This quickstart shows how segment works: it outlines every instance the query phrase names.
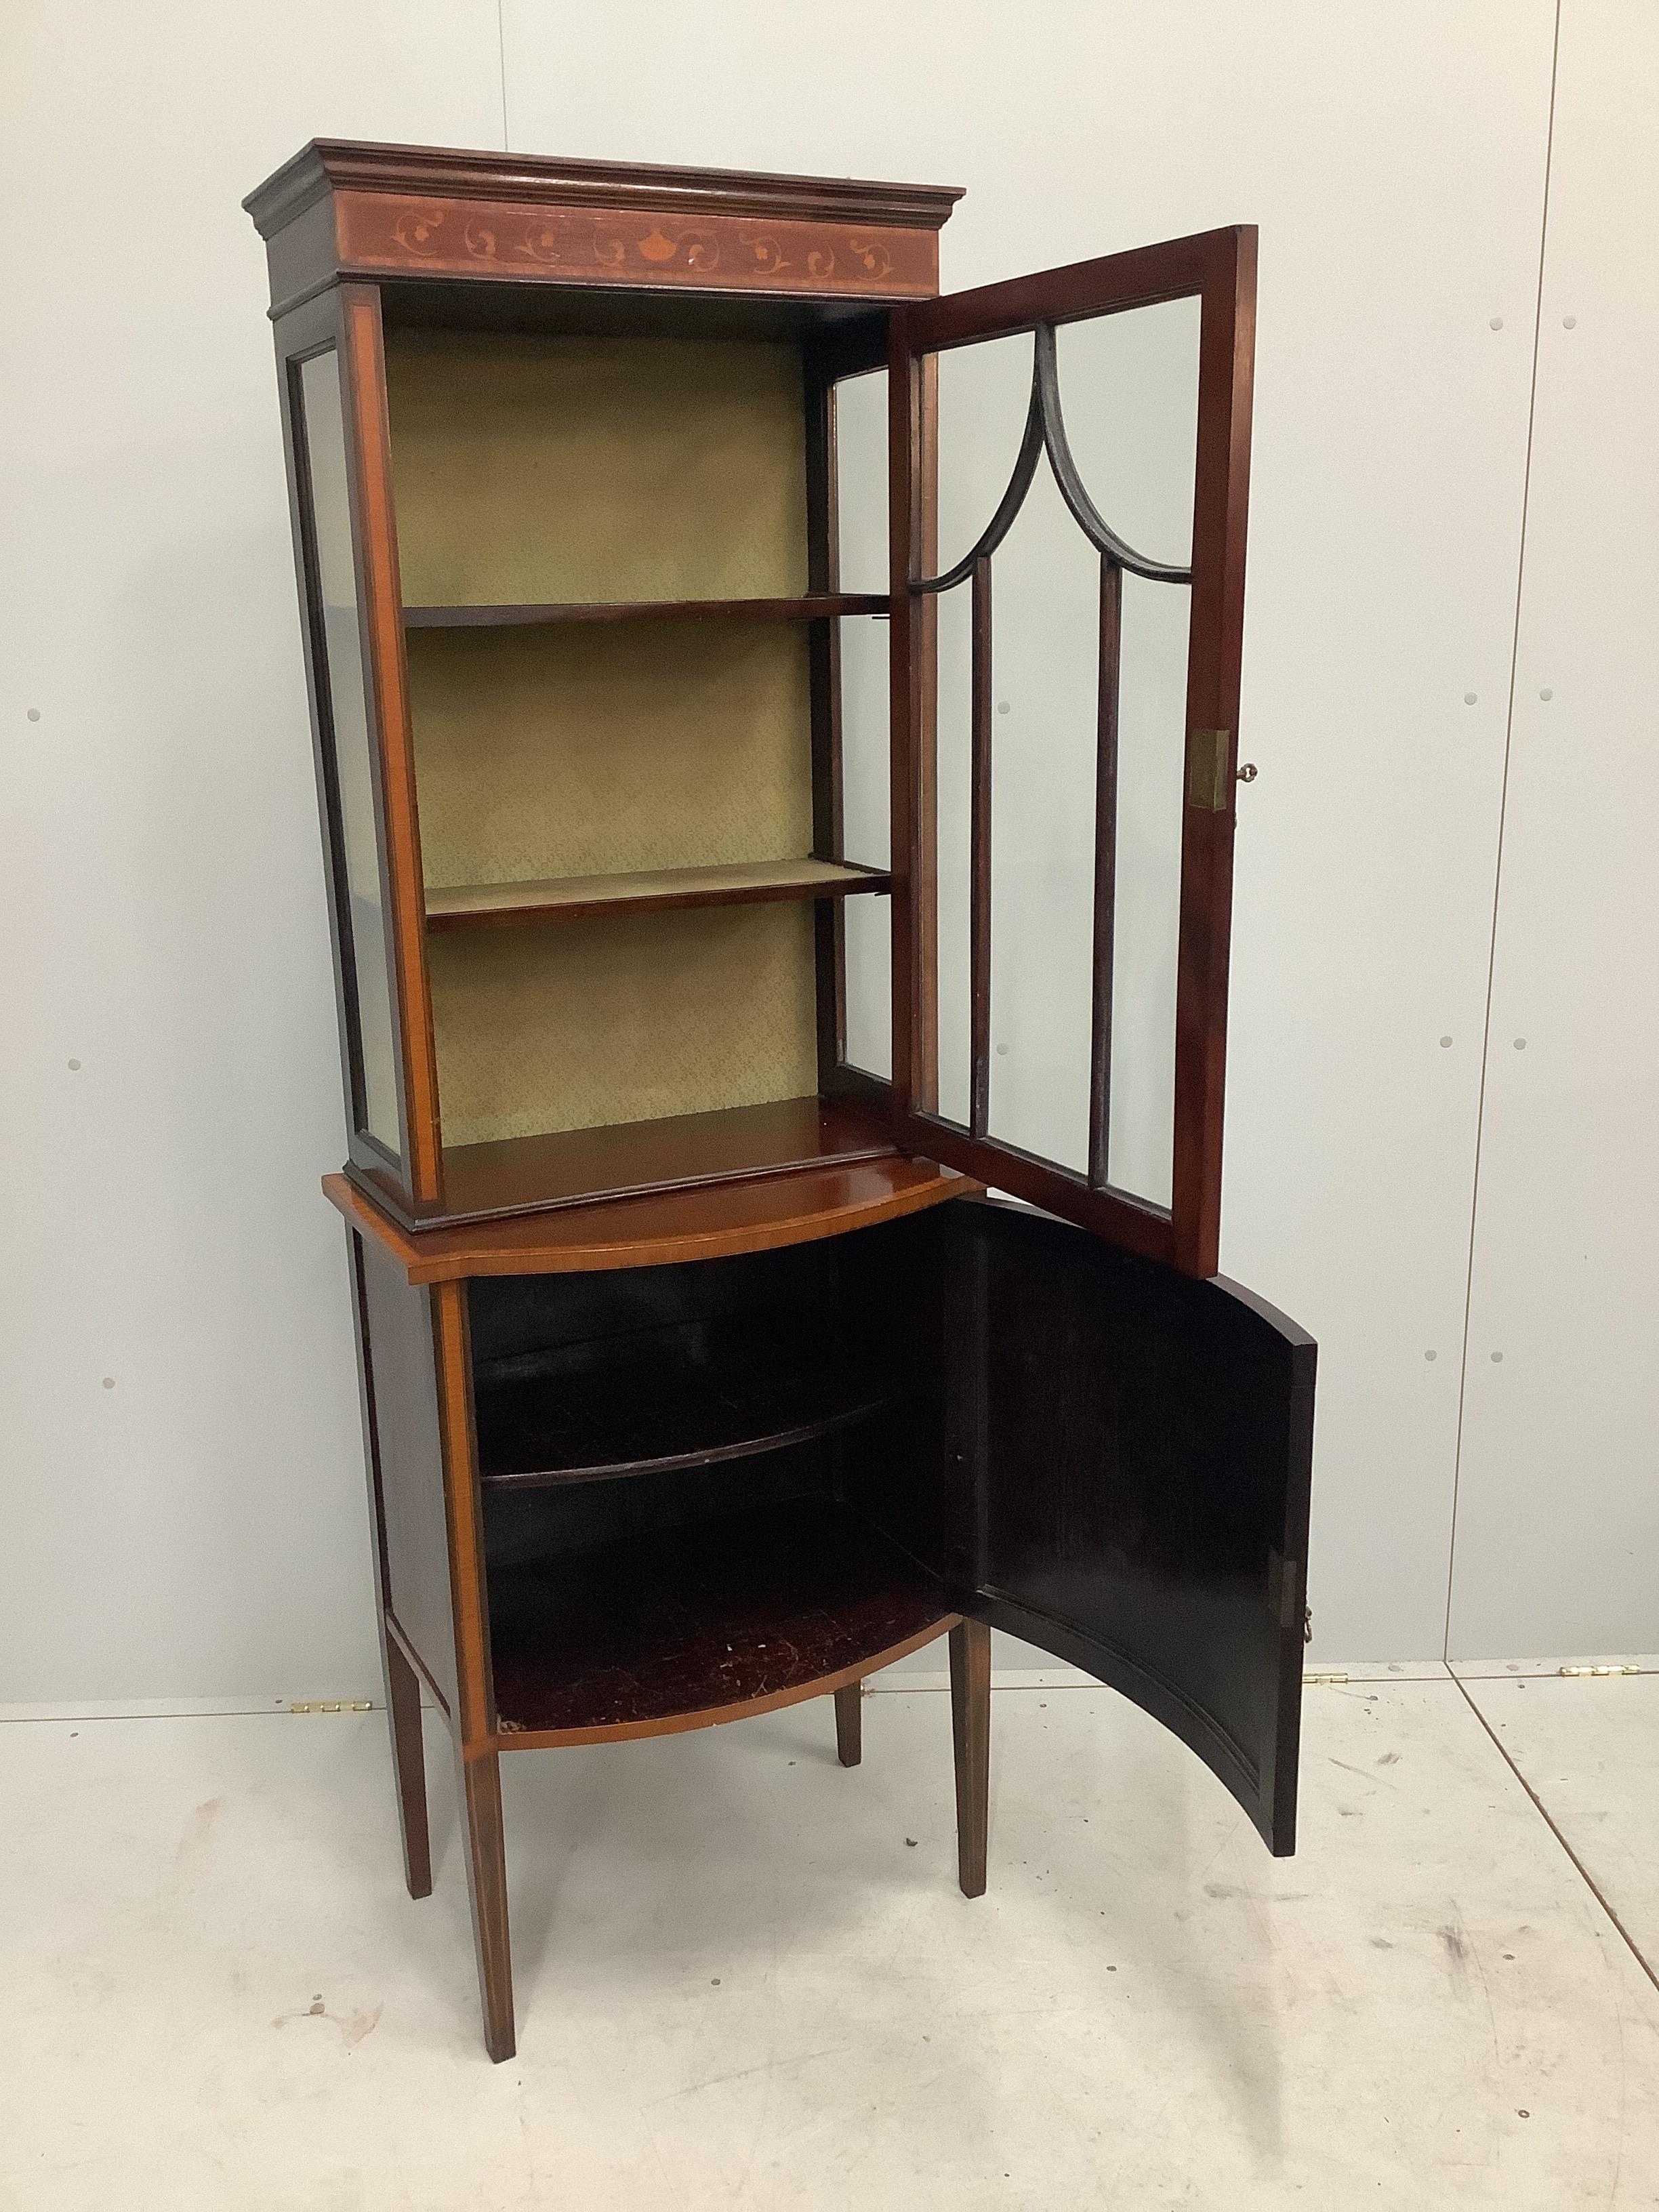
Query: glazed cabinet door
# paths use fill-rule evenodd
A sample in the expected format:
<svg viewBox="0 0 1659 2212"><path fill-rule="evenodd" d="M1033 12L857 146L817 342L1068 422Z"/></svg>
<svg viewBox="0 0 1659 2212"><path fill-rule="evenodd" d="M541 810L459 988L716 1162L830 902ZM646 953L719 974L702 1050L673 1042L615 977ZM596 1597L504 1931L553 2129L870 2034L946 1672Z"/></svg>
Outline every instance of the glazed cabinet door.
<svg viewBox="0 0 1659 2212"><path fill-rule="evenodd" d="M1277 1855L1293 1849L1316 1346L1292 1322L1223 1278L1198 1282L1044 1215L998 1201L966 1200L940 1210L955 1243L950 1272L963 1303L955 1334L968 1347L954 1396L961 1453L975 1468L974 1612L1121 1691L1183 1739L1219 1776Z"/></svg>
<svg viewBox="0 0 1659 2212"><path fill-rule="evenodd" d="M1255 231L1237 228L896 309L890 331L893 917L893 1073L903 1142L1141 1254L1202 1278L1216 1270L1254 319Z"/></svg>

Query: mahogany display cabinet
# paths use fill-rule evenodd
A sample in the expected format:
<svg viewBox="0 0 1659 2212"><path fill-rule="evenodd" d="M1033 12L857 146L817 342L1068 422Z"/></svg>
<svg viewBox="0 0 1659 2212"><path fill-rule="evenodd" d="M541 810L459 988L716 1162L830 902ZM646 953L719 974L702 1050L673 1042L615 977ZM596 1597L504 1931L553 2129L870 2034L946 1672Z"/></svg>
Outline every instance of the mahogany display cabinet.
<svg viewBox="0 0 1659 2212"><path fill-rule="evenodd" d="M315 142L248 198L268 254L337 979L349 1158L324 1185L349 1227L387 1699L410 1891L431 1888L420 1711L423 1685L454 1737L489 2051L514 2049L499 1765L503 1753L691 1729L834 1692L841 1759L856 1763L862 1678L949 1632L962 1888L986 1885L990 1627L1003 1627L1131 1697L1205 1759L1278 1853L1293 1846L1314 1375L1310 1338L1217 1269L1254 306L1255 233L1234 228L939 297L937 246L954 190Z"/></svg>

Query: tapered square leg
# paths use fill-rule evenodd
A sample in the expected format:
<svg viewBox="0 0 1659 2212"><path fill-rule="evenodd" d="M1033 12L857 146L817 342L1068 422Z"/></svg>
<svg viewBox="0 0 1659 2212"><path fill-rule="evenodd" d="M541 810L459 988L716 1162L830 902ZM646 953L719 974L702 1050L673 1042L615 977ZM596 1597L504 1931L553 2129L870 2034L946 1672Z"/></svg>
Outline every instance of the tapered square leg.
<svg viewBox="0 0 1659 2212"><path fill-rule="evenodd" d="M861 1758L861 1683L855 1682L834 1692L838 1759L844 1768L859 1765Z"/></svg>
<svg viewBox="0 0 1659 2212"><path fill-rule="evenodd" d="M964 1895L972 1898L983 1894L987 1885L988 1811L990 1697L990 1632L983 1623L965 1620L951 1631L949 1638L960 1886Z"/></svg>
<svg viewBox="0 0 1659 2212"><path fill-rule="evenodd" d="M433 1887L421 1711L419 1680L400 1648L383 1628L382 1639L385 1686L406 1881L411 1898L428 1897Z"/></svg>
<svg viewBox="0 0 1659 2212"><path fill-rule="evenodd" d="M469 1758L458 1753L467 1871L477 1953L486 2046L491 2059L498 2063L514 2056L516 2046L510 1952L499 1754L490 1753Z"/></svg>

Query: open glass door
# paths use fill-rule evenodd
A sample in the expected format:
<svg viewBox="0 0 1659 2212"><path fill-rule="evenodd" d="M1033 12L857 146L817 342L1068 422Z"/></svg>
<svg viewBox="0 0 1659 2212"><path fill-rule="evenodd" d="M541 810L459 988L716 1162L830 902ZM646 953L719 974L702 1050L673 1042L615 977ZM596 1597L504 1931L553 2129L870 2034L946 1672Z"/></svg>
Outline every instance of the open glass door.
<svg viewBox="0 0 1659 2212"><path fill-rule="evenodd" d="M902 1142L1150 1258L1206 1278L1218 1267L1226 999L1254 319L1255 231L1235 228L896 310L890 349L893 720L893 1078Z"/></svg>

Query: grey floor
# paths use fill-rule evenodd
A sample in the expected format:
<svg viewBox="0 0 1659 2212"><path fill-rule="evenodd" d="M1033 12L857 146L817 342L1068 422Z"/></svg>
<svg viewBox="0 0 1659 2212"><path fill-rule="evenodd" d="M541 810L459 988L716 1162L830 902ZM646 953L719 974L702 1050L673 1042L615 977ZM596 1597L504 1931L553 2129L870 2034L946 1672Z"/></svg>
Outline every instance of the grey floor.
<svg viewBox="0 0 1659 2212"><path fill-rule="evenodd" d="M1310 1685L1306 1700L1301 1851L1275 1863L1206 1771L1121 1700L1091 1687L1006 1688L995 1696L990 1893L970 1905L954 1887L947 1699L927 1688L869 1698L862 1768L836 1766L827 1702L687 1738L507 1760L507 1820L520 2033L518 2060L495 2069L483 2057L446 1761L434 1777L441 1863L434 1897L411 1904L398 1874L382 1715L19 1721L0 1728L0 2205L7 2212L509 2208L896 2207L1417 2208L1659 2206L1659 1675L1598 1680L1507 1671L1460 1685L1441 1668Z"/></svg>

